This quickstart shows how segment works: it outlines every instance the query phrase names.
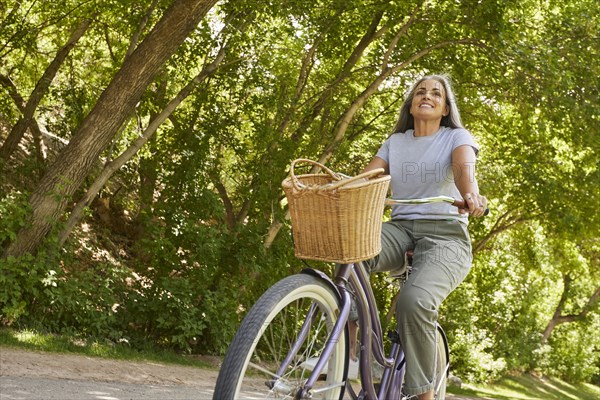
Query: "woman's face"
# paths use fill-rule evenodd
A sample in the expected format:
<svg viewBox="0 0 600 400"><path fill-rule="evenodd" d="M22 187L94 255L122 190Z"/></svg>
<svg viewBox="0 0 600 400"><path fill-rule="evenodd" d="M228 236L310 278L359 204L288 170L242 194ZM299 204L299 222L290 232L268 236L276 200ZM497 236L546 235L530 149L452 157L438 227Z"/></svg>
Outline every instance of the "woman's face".
<svg viewBox="0 0 600 400"><path fill-rule="evenodd" d="M415 120L441 120L442 117L448 114L449 110L446 104L446 96L445 89L442 83L434 79L427 79L418 84L415 90L410 109L410 112L413 116Z"/></svg>

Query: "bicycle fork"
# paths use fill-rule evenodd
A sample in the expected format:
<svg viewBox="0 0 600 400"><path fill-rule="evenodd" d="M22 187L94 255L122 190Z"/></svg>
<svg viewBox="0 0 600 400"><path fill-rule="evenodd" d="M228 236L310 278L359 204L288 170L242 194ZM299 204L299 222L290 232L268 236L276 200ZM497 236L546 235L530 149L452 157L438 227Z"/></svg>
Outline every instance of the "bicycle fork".
<svg viewBox="0 0 600 400"><path fill-rule="evenodd" d="M315 384L333 351L336 344L343 333L348 320L351 308L351 296L347 289L343 286L336 285L341 298L341 303L340 314L336 321L322 353L308 379L295 395L294 399L309 399L313 396L309 393ZM277 371L276 376L279 377L283 376L285 371L292 361L295 355L307 337L314 319L316 307L313 303L304 322L297 339ZM272 389L290 394L287 386L283 384L278 379L272 382ZM343 381L340 385L346 384Z"/></svg>
<svg viewBox="0 0 600 400"><path fill-rule="evenodd" d="M351 305L351 296L347 290L341 291L342 299L342 306L340 316L336 321L330 336L327 341L327 344L324 349L323 352L309 378L297 398L302 399L314 385L318 378L322 370L334 349L334 344L338 342L341 334L343 334L350 313Z"/></svg>

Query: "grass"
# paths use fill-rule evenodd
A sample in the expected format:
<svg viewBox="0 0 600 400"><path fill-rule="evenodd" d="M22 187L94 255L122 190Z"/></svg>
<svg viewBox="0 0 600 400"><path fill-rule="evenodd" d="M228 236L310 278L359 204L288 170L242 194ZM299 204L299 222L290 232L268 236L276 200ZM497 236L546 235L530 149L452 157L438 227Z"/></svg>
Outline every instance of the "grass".
<svg viewBox="0 0 600 400"><path fill-rule="evenodd" d="M143 360L171 364L194 366L202 368L213 368L210 363L167 350L159 350L152 348L137 350L124 343L117 344L90 340L85 341L78 338L61 335L46 334L27 330L17 331L6 328L0 328L0 346L6 346L37 351L64 353L75 353L84 355L114 359L139 361ZM507 376L495 383L486 385L473 385L467 384L460 388L449 386L447 392L456 395L494 400L596 400L600 399L600 387L585 383L575 384L570 384L555 378L539 377L525 374L516 376Z"/></svg>
<svg viewBox="0 0 600 400"><path fill-rule="evenodd" d="M142 361L151 361L170 364L193 366L204 368L213 368L210 363L193 357L184 355L168 350L162 350L150 347L143 349L134 349L126 343L119 343L105 342L94 340L83 340L77 337L49 334L26 330L17 331L6 328L0 328L0 346L11 347L39 351L62 353L74 353L89 356L121 360Z"/></svg>
<svg viewBox="0 0 600 400"><path fill-rule="evenodd" d="M494 383L483 386L464 384L462 388L449 387L447 392L457 395L468 397L473 397L498 400L596 400L600 399L600 387L585 383L571 384L556 378L543 377L539 377L527 374L515 376L507 376Z"/></svg>

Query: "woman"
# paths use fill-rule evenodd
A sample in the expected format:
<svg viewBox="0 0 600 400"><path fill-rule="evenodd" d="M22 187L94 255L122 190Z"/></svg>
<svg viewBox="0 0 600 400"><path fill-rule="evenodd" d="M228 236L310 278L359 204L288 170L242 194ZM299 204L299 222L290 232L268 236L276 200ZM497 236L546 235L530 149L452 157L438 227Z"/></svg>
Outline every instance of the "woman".
<svg viewBox="0 0 600 400"><path fill-rule="evenodd" d="M434 377L435 333L439 305L464 279L470 270L472 257L470 240L467 229L468 216L483 216L487 203L486 197L480 195L475 175L475 164L478 148L471 134L463 128L450 84L444 76L432 75L418 80L411 89L402 107L399 119L393 134L387 139L364 171L381 168L391 175L392 198L419 198L444 195L465 199L468 209L459 210L447 203L395 206L392 211L392 220L382 226L382 251L377 257L365 262L372 272L391 271L403 267L405 251L414 249L412 272L401 292L397 312L403 346L406 350L407 374L405 378L405 391L421 400L433 398Z"/></svg>

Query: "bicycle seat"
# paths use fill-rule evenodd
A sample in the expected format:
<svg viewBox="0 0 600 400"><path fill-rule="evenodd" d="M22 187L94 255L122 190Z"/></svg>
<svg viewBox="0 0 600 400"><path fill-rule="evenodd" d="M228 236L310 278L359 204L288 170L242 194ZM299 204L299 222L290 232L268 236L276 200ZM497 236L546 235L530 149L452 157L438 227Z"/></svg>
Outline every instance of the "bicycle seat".
<svg viewBox="0 0 600 400"><path fill-rule="evenodd" d="M393 279L399 279L404 280L410 272L412 266L414 251L413 249L410 249L405 252L404 257L404 263L402 268L395 270L390 273L390 277Z"/></svg>

